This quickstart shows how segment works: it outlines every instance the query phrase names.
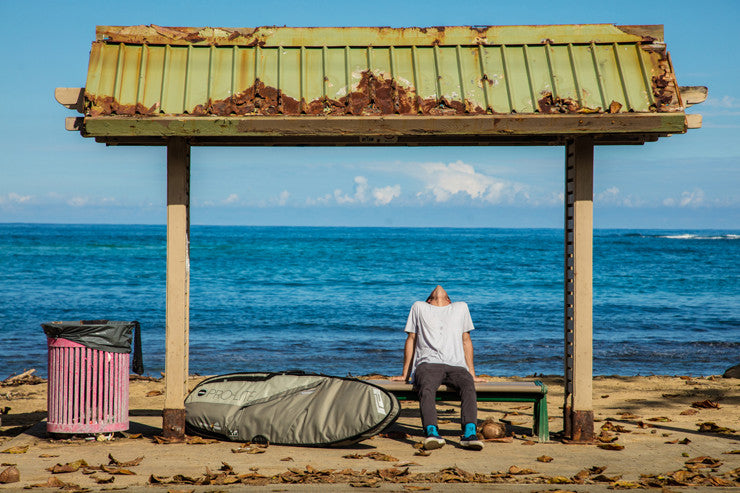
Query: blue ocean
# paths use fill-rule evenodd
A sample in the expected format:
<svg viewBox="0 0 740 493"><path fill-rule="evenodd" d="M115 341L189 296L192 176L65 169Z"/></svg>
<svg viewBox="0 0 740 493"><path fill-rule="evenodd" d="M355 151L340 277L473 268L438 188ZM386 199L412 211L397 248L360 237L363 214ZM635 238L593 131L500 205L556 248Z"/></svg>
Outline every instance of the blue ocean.
<svg viewBox="0 0 740 493"><path fill-rule="evenodd" d="M190 372L204 375L230 372L295 369L339 375L399 374L402 362L403 330L411 303L424 298L440 283L455 301L467 301L476 329L472 334L477 373L504 376L563 373L563 231L555 229L452 229L261 227L193 226L191 232ZM597 230L594 235L594 373L598 375L712 375L740 362L740 231ZM164 370L166 233L165 226L0 224L0 379L31 367L46 375L46 341L40 322L91 319L137 320L141 322L146 373L157 376Z"/></svg>

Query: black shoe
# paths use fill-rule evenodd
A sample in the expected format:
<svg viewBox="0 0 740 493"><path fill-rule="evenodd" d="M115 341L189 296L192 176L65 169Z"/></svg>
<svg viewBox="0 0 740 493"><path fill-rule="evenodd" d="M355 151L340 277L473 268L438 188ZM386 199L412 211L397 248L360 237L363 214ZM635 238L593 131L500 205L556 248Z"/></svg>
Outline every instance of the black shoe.
<svg viewBox="0 0 740 493"><path fill-rule="evenodd" d="M461 438L460 445L461 447L466 449L471 450L479 451L483 449L483 442L478 439L476 435L470 435Z"/></svg>
<svg viewBox="0 0 740 493"><path fill-rule="evenodd" d="M445 440L438 435L431 435L426 437L424 441L423 446L425 450L432 450L437 449L442 447L446 444Z"/></svg>

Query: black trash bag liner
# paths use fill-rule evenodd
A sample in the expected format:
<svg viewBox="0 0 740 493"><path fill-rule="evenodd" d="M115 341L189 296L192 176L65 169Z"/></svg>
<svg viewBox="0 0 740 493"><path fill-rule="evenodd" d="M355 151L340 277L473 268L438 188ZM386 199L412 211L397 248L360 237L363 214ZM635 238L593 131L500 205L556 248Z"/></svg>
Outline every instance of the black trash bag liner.
<svg viewBox="0 0 740 493"><path fill-rule="evenodd" d="M41 324L48 338L61 338L81 344L88 348L117 353L131 353L132 328L134 332L134 348L131 366L134 373L143 374L144 370L141 344L140 325L138 321L82 320L84 321L66 321L45 323Z"/></svg>

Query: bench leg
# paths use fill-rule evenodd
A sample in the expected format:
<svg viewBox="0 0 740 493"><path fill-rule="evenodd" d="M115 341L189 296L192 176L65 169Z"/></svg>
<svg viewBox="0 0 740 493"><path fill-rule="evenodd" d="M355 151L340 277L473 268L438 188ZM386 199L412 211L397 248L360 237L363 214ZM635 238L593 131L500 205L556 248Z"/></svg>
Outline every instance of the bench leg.
<svg viewBox="0 0 740 493"><path fill-rule="evenodd" d="M536 400L533 409L533 434L537 436L540 442L545 442L549 441L549 426L547 406L546 395L543 395L542 398Z"/></svg>

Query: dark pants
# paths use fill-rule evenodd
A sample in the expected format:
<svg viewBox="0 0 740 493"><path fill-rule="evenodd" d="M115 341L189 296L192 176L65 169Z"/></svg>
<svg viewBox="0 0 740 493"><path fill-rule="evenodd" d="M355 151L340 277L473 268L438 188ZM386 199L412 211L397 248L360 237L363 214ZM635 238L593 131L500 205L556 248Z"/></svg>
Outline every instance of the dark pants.
<svg viewBox="0 0 740 493"><path fill-rule="evenodd" d="M461 398L461 425L464 429L466 423L477 423L477 401L474 382L473 378L466 368L434 363L422 363L415 369L414 387L418 394L423 428L425 432L428 425L437 426L436 393L439 386L445 384L455 389Z"/></svg>

